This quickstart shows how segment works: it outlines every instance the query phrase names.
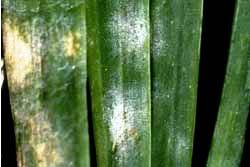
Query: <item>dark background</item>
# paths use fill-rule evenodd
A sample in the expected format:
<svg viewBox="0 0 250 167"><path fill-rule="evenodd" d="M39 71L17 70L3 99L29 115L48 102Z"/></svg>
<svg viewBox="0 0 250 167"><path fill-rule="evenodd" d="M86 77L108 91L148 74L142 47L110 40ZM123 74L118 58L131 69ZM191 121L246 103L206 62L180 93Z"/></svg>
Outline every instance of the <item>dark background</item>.
<svg viewBox="0 0 250 167"><path fill-rule="evenodd" d="M193 167L204 167L207 159L211 141L215 124L221 96L226 69L226 66L228 58L234 13L236 0L221 0L217 1L213 0L204 0L203 23L202 29L201 50L200 65L198 90L197 109L195 133L194 143L193 162ZM241 165L241 167L250 167L250 117L248 117L247 129L245 143Z"/></svg>
<svg viewBox="0 0 250 167"><path fill-rule="evenodd" d="M235 5L235 0L221 0L217 1L209 0L204 0L203 24L202 31L201 56L200 65L197 110L194 145L193 162L193 167L205 167L213 131L217 115L224 79L231 35L233 18ZM16 167L15 141L14 130L9 99L7 81L5 80L2 87L2 121L1 119L2 127L2 153L1 155L3 167ZM245 143L241 165L241 167L250 167L250 117L248 117L247 129ZM94 147L92 144L91 149L91 154L95 155ZM93 142L93 132L90 128L91 133L90 136ZM95 166L94 160L92 159L93 166ZM89 119L91 123L91 118L89 118Z"/></svg>

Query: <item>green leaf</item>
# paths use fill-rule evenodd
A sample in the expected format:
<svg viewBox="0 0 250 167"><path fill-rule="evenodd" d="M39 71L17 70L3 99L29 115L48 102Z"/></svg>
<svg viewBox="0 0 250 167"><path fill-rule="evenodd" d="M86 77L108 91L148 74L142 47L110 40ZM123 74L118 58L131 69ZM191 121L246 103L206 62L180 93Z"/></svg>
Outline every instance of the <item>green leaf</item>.
<svg viewBox="0 0 250 167"><path fill-rule="evenodd" d="M88 0L87 5L87 23L88 45L88 73L90 80L94 133L97 157L97 166L108 167L124 166L131 167L149 167L151 160L151 133L150 129L151 125L150 94L150 74L149 61L150 57L149 38L149 0Z"/></svg>
<svg viewBox="0 0 250 167"><path fill-rule="evenodd" d="M6 68L11 101L11 108L14 119L17 148L17 156L18 166L50 166L57 167L82 166L87 167L90 165L89 158L89 145L87 119L86 96L86 79L87 75L86 54L86 36L85 13L85 6L84 1L78 0L55 1L49 0L45 1L35 0L5 0L3 14L3 27L4 49Z"/></svg>
<svg viewBox="0 0 250 167"><path fill-rule="evenodd" d="M230 53L229 58L223 93L220 104L219 112L216 124L215 131L213 136L211 148L207 164L208 167L234 167L239 166L244 142L244 136L246 128L246 124L247 118L249 114L250 100L250 30L250 1L246 0L238 0L236 8L236 14L234 20L234 25L231 43Z"/></svg>
<svg viewBox="0 0 250 167"><path fill-rule="evenodd" d="M202 1L198 0L183 1L169 0L152 0L151 5L151 50L152 60L151 64L152 72L151 76L152 88L152 166L157 167L190 167L191 165L195 116L197 92L197 84L199 65L199 59L202 10Z"/></svg>

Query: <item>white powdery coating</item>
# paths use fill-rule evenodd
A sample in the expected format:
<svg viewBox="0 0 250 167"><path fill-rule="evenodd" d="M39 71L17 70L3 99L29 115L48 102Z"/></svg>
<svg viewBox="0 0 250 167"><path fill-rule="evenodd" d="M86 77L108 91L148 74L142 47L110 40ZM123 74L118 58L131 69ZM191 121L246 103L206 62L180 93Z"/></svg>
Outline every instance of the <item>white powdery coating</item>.
<svg viewBox="0 0 250 167"><path fill-rule="evenodd" d="M144 44L148 36L147 23L147 22L144 17L136 16L132 17L128 17L116 15L112 16L114 17L110 17L110 19L108 21L108 29L113 31L116 34L118 34L121 41L122 45L126 47L127 51L130 52L139 51L137 50L144 47Z"/></svg>
<svg viewBox="0 0 250 167"><path fill-rule="evenodd" d="M119 144L120 142L121 144L124 139L124 134L126 130L126 125L124 117L124 111L123 106L124 106L123 102L123 98L121 94L115 92L115 97L116 97L112 107L112 112L113 112L110 123L110 131L112 138L114 142L115 143Z"/></svg>
<svg viewBox="0 0 250 167"><path fill-rule="evenodd" d="M112 143L112 150L118 163L122 163L127 162L129 158L130 152L135 150L135 143L138 139L138 131L137 127L139 123L135 121L141 111L134 106L132 101L128 99L124 99L123 94L122 88L114 88L107 92L108 97L112 97L113 101L110 107L109 106L105 112L104 117L108 124ZM112 43L116 44L114 50L117 51L126 53L126 59L131 55L136 55L143 59L147 54L133 54L142 52L145 46L147 46L149 35L148 20L146 20L144 16L139 14L132 14L132 12L128 12L129 16L122 15L118 12L109 17L106 26L106 31L110 33L112 37L111 39Z"/></svg>
<svg viewBox="0 0 250 167"><path fill-rule="evenodd" d="M131 147L133 144L134 140L130 140L133 138L130 134L131 132L134 128L134 120L133 122L135 111L134 113L134 109L130 106L125 105L123 95L121 91L122 90L112 90L112 91L108 93L114 97L115 97L113 102L111 108L108 108L106 118L110 117L109 122L108 120L110 135L111 135L112 145L112 152L115 152L115 159L119 161L120 162L122 162L118 160L126 160L128 157L128 151L132 149Z"/></svg>
<svg viewBox="0 0 250 167"><path fill-rule="evenodd" d="M187 140L187 137L179 135L179 137L177 137L176 150L177 155L180 155L185 156L186 152L190 151L190 147L189 144L190 142L188 138Z"/></svg>
<svg viewBox="0 0 250 167"><path fill-rule="evenodd" d="M165 29L165 25L164 25L162 20L158 19L155 19L154 22L154 30L153 35L154 35L152 39L153 41L152 45L153 53L154 57L159 56L166 56L163 54L161 54L161 52L164 48L168 48L169 46L169 44L167 42L167 37L165 35L163 30Z"/></svg>

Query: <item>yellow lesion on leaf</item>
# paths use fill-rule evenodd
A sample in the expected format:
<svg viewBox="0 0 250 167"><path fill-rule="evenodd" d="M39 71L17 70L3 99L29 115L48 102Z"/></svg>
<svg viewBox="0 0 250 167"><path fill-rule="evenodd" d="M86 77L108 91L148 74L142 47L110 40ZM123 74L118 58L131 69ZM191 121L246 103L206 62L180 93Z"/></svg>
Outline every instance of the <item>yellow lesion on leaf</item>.
<svg viewBox="0 0 250 167"><path fill-rule="evenodd" d="M7 75L10 87L13 90L23 88L28 85L28 80L26 79L27 75L33 72L34 68L36 68L35 65L41 61L39 56L35 53L32 50L31 41L28 39L26 42L20 34L17 27L11 25L10 22L6 21L3 24L3 38L4 50L6 67L7 71Z"/></svg>
<svg viewBox="0 0 250 167"><path fill-rule="evenodd" d="M63 161L63 158L60 152L60 141L57 134L53 131L51 123L46 114L46 112L40 111L39 111L28 121L28 125L31 130L31 132L29 142L35 153L35 157L37 160L37 166L40 167L54 166L58 166L62 165Z"/></svg>
<svg viewBox="0 0 250 167"><path fill-rule="evenodd" d="M64 47L67 55L71 57L71 56L75 56L76 55L79 48L80 48L79 39L79 35L76 33L69 32L64 38Z"/></svg>
<svg viewBox="0 0 250 167"><path fill-rule="evenodd" d="M116 147L117 147L116 141L114 141L112 145L112 152L115 152L116 151Z"/></svg>

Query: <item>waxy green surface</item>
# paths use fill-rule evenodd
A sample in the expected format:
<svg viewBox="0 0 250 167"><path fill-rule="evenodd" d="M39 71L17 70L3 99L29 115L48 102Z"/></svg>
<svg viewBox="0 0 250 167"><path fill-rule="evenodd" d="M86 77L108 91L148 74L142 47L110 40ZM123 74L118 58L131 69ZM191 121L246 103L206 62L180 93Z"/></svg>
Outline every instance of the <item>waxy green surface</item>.
<svg viewBox="0 0 250 167"><path fill-rule="evenodd" d="M23 167L86 167L90 166L89 157L89 144L87 120L86 95L86 79L87 75L86 52L86 36L85 13L85 1L76 0L3 0L3 40L5 59L5 63L10 95L12 114L14 119L17 150L17 156L18 166Z"/></svg>
<svg viewBox="0 0 250 167"><path fill-rule="evenodd" d="M236 7L236 12L235 14L233 32L231 42L230 52L225 81L223 93L221 100L220 105L217 121L207 164L208 167L236 167L240 165L241 156L243 148L246 126L247 117L249 116L250 98L250 0L238 0Z"/></svg>
<svg viewBox="0 0 250 167"><path fill-rule="evenodd" d="M88 62L88 74L90 78L90 85L92 101L92 110L94 131L97 159L97 166L102 167L149 167L151 162L151 131L150 88L150 55L149 40L150 36L149 29L149 0L87 0L87 7Z"/></svg>
<svg viewBox="0 0 250 167"><path fill-rule="evenodd" d="M151 5L151 68L152 98L152 167L191 167L193 143L193 137L195 121L195 117L197 90L197 85L199 65L200 38L202 22L202 0L196 0L178 1L174 0L152 0Z"/></svg>

